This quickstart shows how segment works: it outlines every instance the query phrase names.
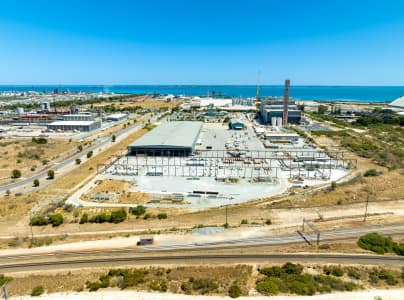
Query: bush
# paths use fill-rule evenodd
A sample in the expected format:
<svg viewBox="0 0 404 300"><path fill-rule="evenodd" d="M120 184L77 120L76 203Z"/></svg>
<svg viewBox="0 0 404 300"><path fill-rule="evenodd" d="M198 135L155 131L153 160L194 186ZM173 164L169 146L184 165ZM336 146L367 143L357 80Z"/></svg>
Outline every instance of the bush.
<svg viewBox="0 0 404 300"><path fill-rule="evenodd" d="M64 218L62 214L58 213L51 215L48 218L48 223L53 225L52 226L52 227L56 227L61 225L63 222Z"/></svg>
<svg viewBox="0 0 404 300"><path fill-rule="evenodd" d="M349 277L357 280L361 279L361 275L358 269L354 268L355 267L350 267L349 269L348 267L348 271L347 273Z"/></svg>
<svg viewBox="0 0 404 300"><path fill-rule="evenodd" d="M13 169L15 170L12 170L11 178L16 179L21 177L22 175L21 171L17 169Z"/></svg>
<svg viewBox="0 0 404 300"><path fill-rule="evenodd" d="M44 287L41 285L37 285L39 286L35 286L32 290L31 292L31 296L39 296L43 294L44 292Z"/></svg>
<svg viewBox="0 0 404 300"><path fill-rule="evenodd" d="M231 285L229 289L228 293L231 298L236 298L240 297L242 292L240 287L236 284L235 283Z"/></svg>
<svg viewBox="0 0 404 300"><path fill-rule="evenodd" d="M380 173L375 169L371 169L367 170L364 174L364 177L371 177L380 175Z"/></svg>
<svg viewBox="0 0 404 300"><path fill-rule="evenodd" d="M363 236L361 236L357 243L358 246L366 250L369 250L376 253L381 254L392 252L393 252L393 249L396 244L394 243L390 237L386 237L381 235L377 233L370 233Z"/></svg>
<svg viewBox="0 0 404 300"><path fill-rule="evenodd" d="M266 280L260 281L256 284L256 290L260 293L264 295L277 295L279 292L279 288L277 284L271 278L267 278Z"/></svg>
<svg viewBox="0 0 404 300"><path fill-rule="evenodd" d="M78 157L75 161L77 165L80 165L81 163L81 159L79 158Z"/></svg>
<svg viewBox="0 0 404 300"><path fill-rule="evenodd" d="M273 222L269 219L268 218L265 222L265 225L271 225L272 223Z"/></svg>
<svg viewBox="0 0 404 300"><path fill-rule="evenodd" d="M141 205L137 205L139 206L129 208L129 212L133 214L134 215L138 216L138 217L144 214L145 214L146 210L146 207L145 207Z"/></svg>
<svg viewBox="0 0 404 300"><path fill-rule="evenodd" d="M87 158L91 158L93 154L93 151L89 151L86 156Z"/></svg>
<svg viewBox="0 0 404 300"><path fill-rule="evenodd" d="M248 224L248 220L246 219L242 219L241 222L242 225Z"/></svg>
<svg viewBox="0 0 404 300"><path fill-rule="evenodd" d="M167 213L159 213L157 216L157 217L159 220L163 219L167 219L168 218Z"/></svg>
<svg viewBox="0 0 404 300"><path fill-rule="evenodd" d="M33 185L34 187L38 187L40 184L39 180L37 179L36 178L33 182Z"/></svg>
<svg viewBox="0 0 404 300"><path fill-rule="evenodd" d="M112 142L115 142L116 140L116 136L114 135L112 135Z"/></svg>
<svg viewBox="0 0 404 300"><path fill-rule="evenodd" d="M48 175L48 179L52 180L53 178L54 180L55 174L54 170L48 170L47 175Z"/></svg>
<svg viewBox="0 0 404 300"><path fill-rule="evenodd" d="M334 181L332 181L331 184L331 189L334 190L336 189L337 185L338 184Z"/></svg>
<svg viewBox="0 0 404 300"><path fill-rule="evenodd" d="M83 224L88 222L88 215L89 214L85 213L81 216L80 221L80 222L78 223Z"/></svg>
<svg viewBox="0 0 404 300"><path fill-rule="evenodd" d="M5 276L4 274L0 274L0 287L6 283L7 283L13 280L13 278L11 277Z"/></svg>
<svg viewBox="0 0 404 300"><path fill-rule="evenodd" d="M38 144L45 144L47 143L47 139L43 137L39 137L39 138L32 137L32 142Z"/></svg>
<svg viewBox="0 0 404 300"><path fill-rule="evenodd" d="M30 225L35 226L44 226L48 225L48 219L45 218L41 216L34 216L30 221Z"/></svg>

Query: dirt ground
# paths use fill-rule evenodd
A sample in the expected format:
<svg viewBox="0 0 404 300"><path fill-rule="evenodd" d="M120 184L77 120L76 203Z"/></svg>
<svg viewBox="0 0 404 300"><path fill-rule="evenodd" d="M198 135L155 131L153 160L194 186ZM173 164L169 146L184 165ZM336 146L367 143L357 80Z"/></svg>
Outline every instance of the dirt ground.
<svg viewBox="0 0 404 300"><path fill-rule="evenodd" d="M57 139L59 140L47 139L47 144L37 144L28 139L2 138L4 139L0 139L0 184L5 184L14 181L11 177L12 170L16 169L20 170L22 174L22 178L31 176L52 164L52 160L73 154L77 151L78 141L66 140ZM47 164L42 163L45 160Z"/></svg>
<svg viewBox="0 0 404 300"><path fill-rule="evenodd" d="M108 202L121 203L146 204L151 198L150 194L139 192L133 192L127 191L132 188L132 184L126 181L107 179L109 180L104 180L98 184L84 196L81 199L89 201L92 199L92 195L96 193L102 193L109 194L113 195L113 200Z"/></svg>
<svg viewBox="0 0 404 300"><path fill-rule="evenodd" d="M236 283L241 289L243 295L257 296L259 295L254 289L257 278L259 279L258 268L280 265L276 263L269 264L232 264L208 266L204 265L165 266L157 267L137 267L137 269L143 270L147 270L146 282L127 290L139 290L144 291L150 289L148 285L151 281L166 281L169 293L176 293L178 298L182 297L181 284L190 280L203 279L208 279L213 280L219 283L219 289L214 293L209 293L208 295L228 295L228 288L232 283ZM6 274L14 279L8 284L9 294L13 296L29 294L35 286L42 285L45 289L47 293L56 293L74 291L82 292L85 286L85 281L97 281L100 276L107 273L109 269L103 268L84 268L79 270L49 271L43 272L20 273ZM382 281L372 287L366 279L371 266L354 265L344 265L345 273L348 267L354 267L361 274L362 280L358 281L350 279L346 274L340 278L346 281L350 281L362 284L364 288L368 290L376 288L381 289L386 289L387 285ZM323 265L315 264L305 264L303 272L311 274L323 274ZM399 276L401 270L398 268L387 268L394 276ZM402 288L404 283L400 280L394 289ZM101 290L104 292L117 292L116 288ZM124 268L129 266L122 265L121 267ZM193 293L193 297L198 297Z"/></svg>

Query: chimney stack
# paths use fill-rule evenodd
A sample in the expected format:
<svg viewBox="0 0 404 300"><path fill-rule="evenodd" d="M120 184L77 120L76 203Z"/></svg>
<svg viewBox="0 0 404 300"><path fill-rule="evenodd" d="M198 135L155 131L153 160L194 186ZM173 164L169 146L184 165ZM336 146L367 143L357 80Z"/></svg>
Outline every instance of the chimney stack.
<svg viewBox="0 0 404 300"><path fill-rule="evenodd" d="M288 106L289 96L290 80L288 79L286 80L285 81L284 97L283 112L283 125L286 126L288 122Z"/></svg>

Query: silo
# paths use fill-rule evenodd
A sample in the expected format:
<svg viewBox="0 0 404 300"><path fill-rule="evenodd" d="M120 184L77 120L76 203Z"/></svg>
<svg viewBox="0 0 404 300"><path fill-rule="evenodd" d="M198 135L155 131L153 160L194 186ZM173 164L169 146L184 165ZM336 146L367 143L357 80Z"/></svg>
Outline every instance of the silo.
<svg viewBox="0 0 404 300"><path fill-rule="evenodd" d="M272 117L271 120L271 124L273 127L277 126L276 119L276 117Z"/></svg>
<svg viewBox="0 0 404 300"><path fill-rule="evenodd" d="M278 127L282 127L282 117L277 117L277 125Z"/></svg>

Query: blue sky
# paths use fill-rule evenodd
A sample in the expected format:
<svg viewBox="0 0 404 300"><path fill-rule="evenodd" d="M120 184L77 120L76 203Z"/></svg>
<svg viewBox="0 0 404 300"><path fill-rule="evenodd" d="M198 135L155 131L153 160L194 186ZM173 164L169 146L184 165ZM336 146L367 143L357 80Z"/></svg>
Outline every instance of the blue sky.
<svg viewBox="0 0 404 300"><path fill-rule="evenodd" d="M256 84L257 70L261 70L262 84L281 84L285 78L290 78L293 84L306 85L404 85L404 0L291 0L287 1L257 0L242 1L216 0L131 1L127 0L104 1L100 0L30 1L14 0L0 2L0 84Z"/></svg>

